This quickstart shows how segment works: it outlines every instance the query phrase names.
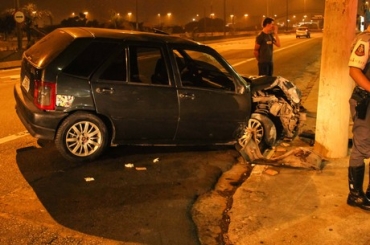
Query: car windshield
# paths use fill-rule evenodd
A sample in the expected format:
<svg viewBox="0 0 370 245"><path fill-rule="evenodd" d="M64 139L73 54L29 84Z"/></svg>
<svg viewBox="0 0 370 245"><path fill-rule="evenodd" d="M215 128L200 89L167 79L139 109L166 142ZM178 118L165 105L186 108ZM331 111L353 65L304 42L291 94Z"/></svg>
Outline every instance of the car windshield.
<svg viewBox="0 0 370 245"><path fill-rule="evenodd" d="M237 75L227 64L210 53L207 53L199 50L183 49L175 49L174 53L181 78L182 86L187 87L200 87L205 88L218 89L230 91L235 91L236 85Z"/></svg>

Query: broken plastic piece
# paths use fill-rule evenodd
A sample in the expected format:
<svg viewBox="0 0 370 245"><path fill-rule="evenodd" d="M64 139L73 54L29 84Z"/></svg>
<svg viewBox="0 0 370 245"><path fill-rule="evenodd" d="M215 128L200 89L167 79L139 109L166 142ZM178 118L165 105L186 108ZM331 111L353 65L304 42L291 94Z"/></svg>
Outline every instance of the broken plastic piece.
<svg viewBox="0 0 370 245"><path fill-rule="evenodd" d="M153 161L153 163L159 162L159 158L155 158Z"/></svg>
<svg viewBox="0 0 370 245"><path fill-rule="evenodd" d="M125 167L128 168L133 168L134 166L134 164L132 163L129 163L125 164Z"/></svg>

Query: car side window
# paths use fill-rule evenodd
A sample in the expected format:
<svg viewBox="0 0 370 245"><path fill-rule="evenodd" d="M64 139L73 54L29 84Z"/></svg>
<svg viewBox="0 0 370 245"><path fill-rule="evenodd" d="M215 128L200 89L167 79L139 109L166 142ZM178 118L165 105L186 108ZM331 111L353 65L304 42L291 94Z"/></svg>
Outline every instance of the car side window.
<svg viewBox="0 0 370 245"><path fill-rule="evenodd" d="M114 59L104 71L100 77L101 79L106 80L122 81L126 81L127 80L126 75L126 62L125 53L123 49Z"/></svg>
<svg viewBox="0 0 370 245"><path fill-rule="evenodd" d="M162 53L161 49L158 47L153 47L139 46L133 45L129 47L129 65L130 69L129 82L141 83L145 84L164 85L169 85L168 72L167 66Z"/></svg>
<svg viewBox="0 0 370 245"><path fill-rule="evenodd" d="M100 65L118 48L118 43L113 42L93 41L64 69L65 73L74 75L78 76L87 77L93 73L99 65Z"/></svg>
<svg viewBox="0 0 370 245"><path fill-rule="evenodd" d="M235 91L235 82L232 74L218 61L216 57L211 54L196 50L179 49L175 49L174 52L175 57L181 80L182 87L194 87L210 89L230 91Z"/></svg>

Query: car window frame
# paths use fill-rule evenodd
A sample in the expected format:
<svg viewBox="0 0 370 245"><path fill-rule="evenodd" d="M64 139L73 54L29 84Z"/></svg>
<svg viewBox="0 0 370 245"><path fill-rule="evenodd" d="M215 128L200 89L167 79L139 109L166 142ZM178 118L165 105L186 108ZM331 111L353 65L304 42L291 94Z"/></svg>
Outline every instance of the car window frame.
<svg viewBox="0 0 370 245"><path fill-rule="evenodd" d="M95 74L96 82L107 83L124 84L128 84L142 86L161 86L172 87L174 86L173 77L172 67L169 60L165 45L156 43L139 42L123 41L117 51L117 55L112 55L99 69ZM130 81L131 72L131 68L132 64L129 58L130 52L130 46L154 48L159 50L164 61L167 71L169 83L168 84L164 84L142 83L138 82ZM115 80L104 79L101 77L102 75L117 56L122 52L125 54L125 64L126 74L125 81L121 81Z"/></svg>
<svg viewBox="0 0 370 245"><path fill-rule="evenodd" d="M127 69L128 83L132 84L136 84L146 86L159 86L172 87L174 86L173 77L172 67L171 62L168 57L168 53L166 52L167 48L165 44L164 43L148 42L135 42L127 41L129 42L125 42L126 53ZM135 46L136 47L140 47L155 48L159 50L164 63L164 65L167 71L167 74L168 84L143 83L134 82L130 81L132 61L129 59L130 53L130 48Z"/></svg>
<svg viewBox="0 0 370 245"><path fill-rule="evenodd" d="M175 44L171 44L168 48L169 53L170 51L171 63L173 67L176 84L179 88L192 89L199 89L216 91L223 92L239 94L244 92L246 87L248 87L247 82L236 71L217 51L210 47L202 44L197 45ZM203 52L208 54L215 58L226 70L230 75L231 73L234 80L235 86L234 91L221 90L208 88L183 86L182 83L180 71L176 61L176 57L174 51L174 50L178 49L186 49L199 52Z"/></svg>

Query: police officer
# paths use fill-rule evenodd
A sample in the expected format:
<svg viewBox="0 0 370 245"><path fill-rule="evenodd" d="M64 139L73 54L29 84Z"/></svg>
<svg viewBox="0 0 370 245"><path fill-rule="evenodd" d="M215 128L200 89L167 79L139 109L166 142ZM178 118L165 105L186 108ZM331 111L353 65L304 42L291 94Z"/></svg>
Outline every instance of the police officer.
<svg viewBox="0 0 370 245"><path fill-rule="evenodd" d="M347 204L352 206L359 207L365 210L370 210L370 185L369 185L365 194L363 190L363 184L365 169L364 159L370 158L370 108L369 104L370 98L370 61L369 57L370 31L370 25L366 31L359 34L354 41L351 52L349 63L349 73L351 77L355 82L356 86L349 101L350 105L351 116L353 120L353 144L349 162L348 172L349 194L347 200Z"/></svg>

